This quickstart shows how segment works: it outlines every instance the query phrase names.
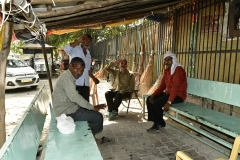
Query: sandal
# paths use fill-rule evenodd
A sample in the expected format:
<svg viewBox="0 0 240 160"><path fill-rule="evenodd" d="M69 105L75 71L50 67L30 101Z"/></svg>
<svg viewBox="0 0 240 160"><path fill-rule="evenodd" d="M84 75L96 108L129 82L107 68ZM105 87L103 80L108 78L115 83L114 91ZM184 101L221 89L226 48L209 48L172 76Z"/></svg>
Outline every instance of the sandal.
<svg viewBox="0 0 240 160"><path fill-rule="evenodd" d="M113 142L115 139L114 138L104 137L104 135L101 139L101 144Z"/></svg>

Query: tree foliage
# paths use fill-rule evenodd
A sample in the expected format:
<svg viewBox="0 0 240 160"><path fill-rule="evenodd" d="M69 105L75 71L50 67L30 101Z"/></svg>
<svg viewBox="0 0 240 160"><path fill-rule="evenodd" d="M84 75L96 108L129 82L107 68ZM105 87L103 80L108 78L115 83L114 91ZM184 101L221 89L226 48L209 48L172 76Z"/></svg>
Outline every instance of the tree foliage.
<svg viewBox="0 0 240 160"><path fill-rule="evenodd" d="M18 48L19 47L24 45L25 43L22 41L14 41L16 42L12 42L10 48L11 52L13 53L22 54L23 52L23 50Z"/></svg>
<svg viewBox="0 0 240 160"><path fill-rule="evenodd" d="M116 35L118 34L122 35L121 34L126 31L125 30L126 27L123 25L119 25L121 26L111 27L105 28L100 30L90 29L80 30L80 31L68 33L60 35L50 35L48 38L47 43L58 48L61 48L67 44L74 41L79 38L79 37L85 33L86 33L92 36L93 40L92 39L92 43L96 43L105 39L107 39Z"/></svg>

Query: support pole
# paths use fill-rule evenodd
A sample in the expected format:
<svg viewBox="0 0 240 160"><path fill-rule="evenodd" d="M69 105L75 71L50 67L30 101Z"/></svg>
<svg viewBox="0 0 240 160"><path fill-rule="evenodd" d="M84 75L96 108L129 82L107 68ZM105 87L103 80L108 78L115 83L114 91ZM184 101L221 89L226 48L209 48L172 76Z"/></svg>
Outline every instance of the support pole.
<svg viewBox="0 0 240 160"><path fill-rule="evenodd" d="M41 39L42 40L38 41L41 46L42 46L42 50L44 55L45 64L46 66L48 79L51 93L52 95L53 90L51 77L49 68L48 64L47 55L46 51L44 38L42 34L41 37Z"/></svg>

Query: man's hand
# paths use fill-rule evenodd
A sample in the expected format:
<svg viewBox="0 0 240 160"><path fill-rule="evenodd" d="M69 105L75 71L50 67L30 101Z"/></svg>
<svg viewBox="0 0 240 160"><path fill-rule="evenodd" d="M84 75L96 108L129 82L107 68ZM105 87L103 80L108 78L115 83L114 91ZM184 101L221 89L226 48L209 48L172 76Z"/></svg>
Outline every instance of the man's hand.
<svg viewBox="0 0 240 160"><path fill-rule="evenodd" d="M149 101L152 105L154 102L154 97L156 96L152 95L151 96L149 99Z"/></svg>
<svg viewBox="0 0 240 160"><path fill-rule="evenodd" d="M100 82L96 77L94 78L93 79L94 83L97 84Z"/></svg>
<svg viewBox="0 0 240 160"><path fill-rule="evenodd" d="M115 66L119 66L119 64L120 64L122 60L120 59L121 60L117 60L113 62Z"/></svg>
<svg viewBox="0 0 240 160"><path fill-rule="evenodd" d="M170 106L172 105L167 102L162 108L163 110L167 112L168 111Z"/></svg>
<svg viewBox="0 0 240 160"><path fill-rule="evenodd" d="M94 110L93 108L94 111L99 111L101 109L105 109L106 108L106 104L101 104L94 106Z"/></svg>
<svg viewBox="0 0 240 160"><path fill-rule="evenodd" d="M79 43L82 43L88 38L86 34L85 34L81 36L79 40Z"/></svg>

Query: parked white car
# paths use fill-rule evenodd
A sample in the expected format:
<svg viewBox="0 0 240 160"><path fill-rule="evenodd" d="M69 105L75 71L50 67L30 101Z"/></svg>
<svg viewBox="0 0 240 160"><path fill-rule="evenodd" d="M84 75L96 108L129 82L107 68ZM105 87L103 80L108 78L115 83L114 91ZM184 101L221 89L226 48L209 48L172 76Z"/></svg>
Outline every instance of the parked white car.
<svg viewBox="0 0 240 160"><path fill-rule="evenodd" d="M38 86L39 80L39 76L34 69L27 65L26 63L19 59L13 57L9 57L7 60L6 79L6 85L5 90L12 89L26 87L36 88Z"/></svg>

